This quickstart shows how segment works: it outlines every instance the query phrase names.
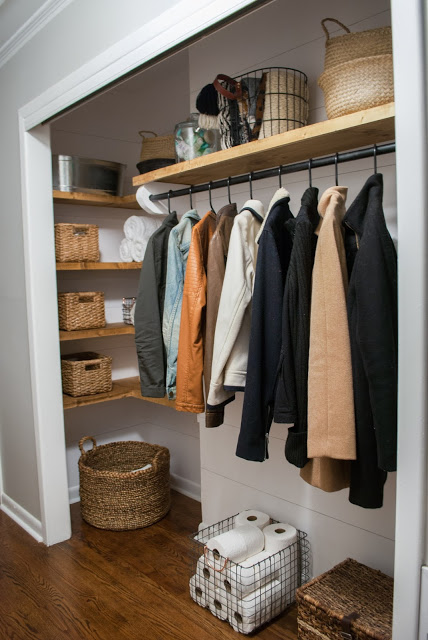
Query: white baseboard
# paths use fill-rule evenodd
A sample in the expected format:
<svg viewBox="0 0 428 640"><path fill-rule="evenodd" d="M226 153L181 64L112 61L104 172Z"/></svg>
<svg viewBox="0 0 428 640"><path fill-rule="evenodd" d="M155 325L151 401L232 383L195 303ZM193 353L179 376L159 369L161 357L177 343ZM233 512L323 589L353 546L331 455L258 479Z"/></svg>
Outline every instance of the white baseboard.
<svg viewBox="0 0 428 640"><path fill-rule="evenodd" d="M75 485L77 486L69 487L69 504L73 504L80 501L79 486L80 485Z"/></svg>
<svg viewBox="0 0 428 640"><path fill-rule="evenodd" d="M42 523L7 495L3 493L1 496L1 502L0 509L13 520L28 533L38 542L44 542L43 536Z"/></svg>

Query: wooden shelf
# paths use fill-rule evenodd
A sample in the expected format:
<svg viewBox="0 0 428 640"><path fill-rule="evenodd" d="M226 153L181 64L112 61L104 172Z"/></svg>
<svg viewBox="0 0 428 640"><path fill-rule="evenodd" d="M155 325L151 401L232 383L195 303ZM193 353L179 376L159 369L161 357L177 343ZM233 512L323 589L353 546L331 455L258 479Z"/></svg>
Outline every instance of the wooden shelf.
<svg viewBox="0 0 428 640"><path fill-rule="evenodd" d="M166 397L162 398L150 398L142 396L140 390L140 383L138 376L114 381L112 391L95 395L77 397L75 398L69 395L63 394L63 406L64 410L109 401L130 397L170 407L175 409L175 401L168 400Z"/></svg>
<svg viewBox="0 0 428 640"><path fill-rule="evenodd" d="M113 196L97 194L91 194L76 192L65 192L57 190L53 190L53 199L55 204L66 204L81 205L113 208L136 209L141 209L137 202L135 194L120 197L118 196Z"/></svg>
<svg viewBox="0 0 428 640"><path fill-rule="evenodd" d="M143 262L66 262L64 263L56 262L56 270L58 271L101 270L140 270Z"/></svg>
<svg viewBox="0 0 428 640"><path fill-rule="evenodd" d="M134 326L123 323L112 323L101 328L87 329L83 330L69 331L61 330L59 331L60 341L67 341L91 338L96 338L129 334L135 334L135 330Z"/></svg>
<svg viewBox="0 0 428 640"><path fill-rule="evenodd" d="M134 187L154 181L193 185L278 166L313 158L393 140L395 136L394 127L394 102L348 115L314 124L221 151L205 156L159 169L133 178Z"/></svg>

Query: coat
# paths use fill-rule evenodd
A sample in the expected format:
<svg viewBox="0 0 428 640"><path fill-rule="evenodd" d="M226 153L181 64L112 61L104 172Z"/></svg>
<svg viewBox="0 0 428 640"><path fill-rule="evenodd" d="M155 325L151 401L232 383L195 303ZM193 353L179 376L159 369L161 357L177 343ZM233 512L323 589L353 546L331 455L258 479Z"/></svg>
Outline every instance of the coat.
<svg viewBox="0 0 428 640"><path fill-rule="evenodd" d="M167 270L162 330L166 356L166 392L169 399L176 399L176 380L178 345L180 327L182 300L185 274L193 227L200 219L196 210L192 210L182 216L181 220L170 232L168 244Z"/></svg>
<svg viewBox="0 0 428 640"><path fill-rule="evenodd" d="M206 327L204 366L204 379L206 396L210 387L211 373L213 359L214 339L221 294L225 273L231 233L237 213L236 204L228 204L218 211L216 218L216 228L209 245L207 269L207 292ZM215 427L223 424L224 414L224 407L212 408L206 406L206 427Z"/></svg>
<svg viewBox="0 0 428 640"><path fill-rule="evenodd" d="M380 173L370 177L348 211L344 219L346 233L345 240L348 258L348 264L351 269L347 305L351 343L357 440L357 459L351 466L350 502L370 509L381 507L383 502L383 487L388 471L396 471L397 439L397 373L398 369L397 290L397 258L394 245L386 226L382 205L383 179Z"/></svg>
<svg viewBox="0 0 428 640"><path fill-rule="evenodd" d="M260 201L248 200L235 220L230 239L230 253L226 269L215 330L213 362L211 380L207 402L209 407L222 406L234 398L235 391L244 391L246 382L248 353L251 322L251 307L258 247L256 238L264 217L264 208ZM206 426L218 426L210 423Z"/></svg>
<svg viewBox="0 0 428 640"><path fill-rule="evenodd" d="M134 318L135 330L135 339L140 376L141 392L143 396L161 398L165 396L165 372L166 358L163 341L162 328L167 267L168 244L170 232L179 222L176 213L172 212L165 219L160 227L153 233L148 242L141 271Z"/></svg>
<svg viewBox="0 0 428 640"><path fill-rule="evenodd" d="M301 469L307 462L307 409L310 314L312 274L317 238L315 232L320 219L317 209L318 201L318 188L308 188L302 197L300 210L295 222L293 234L293 244L284 292L282 312L282 341L281 356L274 411L274 422L293 424L289 429L285 449L285 454L288 461Z"/></svg>
<svg viewBox="0 0 428 640"><path fill-rule="evenodd" d="M284 286L292 249L292 237L285 225L293 217L289 208L289 194L281 188L274 196L260 236L253 299L247 376L241 425L236 452L237 456L248 460L263 461L268 457L268 437L272 421L276 379L281 347L281 326Z"/></svg>
<svg viewBox="0 0 428 640"><path fill-rule="evenodd" d="M201 413L205 410L203 383L204 353L204 344L206 325L206 307L207 279L206 274L209 244L216 227L216 215L210 210L193 228L184 284L177 364L177 376L176 409L182 411Z"/></svg>

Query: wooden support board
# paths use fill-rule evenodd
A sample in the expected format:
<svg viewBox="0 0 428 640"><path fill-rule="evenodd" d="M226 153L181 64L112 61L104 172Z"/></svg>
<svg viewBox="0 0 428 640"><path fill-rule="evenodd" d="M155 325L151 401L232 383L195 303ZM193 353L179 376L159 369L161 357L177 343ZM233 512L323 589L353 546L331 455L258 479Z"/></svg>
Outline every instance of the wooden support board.
<svg viewBox="0 0 428 640"><path fill-rule="evenodd" d="M194 185L255 171L292 163L393 140L395 136L394 125L394 103L388 104L314 124L221 151L205 156L159 169L133 178L134 187L156 181L190 185Z"/></svg>
<svg viewBox="0 0 428 640"><path fill-rule="evenodd" d="M135 330L134 326L123 323L112 323L105 326L106 327L71 331L60 330L59 333L60 337L60 341L67 341L92 338L96 338L128 334L135 334Z"/></svg>
<svg viewBox="0 0 428 640"><path fill-rule="evenodd" d="M55 204L67 204L93 206L114 208L137 209L141 209L137 202L135 194L119 197L121 196L112 196L100 194L90 194L78 192L65 192L57 190L53 190L53 199Z"/></svg>
<svg viewBox="0 0 428 640"><path fill-rule="evenodd" d="M64 263L56 262L56 270L59 271L94 270L141 270L142 262L66 262Z"/></svg>
<svg viewBox="0 0 428 640"><path fill-rule="evenodd" d="M112 391L94 395L75 397L63 394L63 404L64 410L98 403L120 399L128 397L132 397L154 403L175 408L175 401L171 401L167 397L161 398L150 398L142 396L140 390L140 383L138 377L132 377L114 381Z"/></svg>

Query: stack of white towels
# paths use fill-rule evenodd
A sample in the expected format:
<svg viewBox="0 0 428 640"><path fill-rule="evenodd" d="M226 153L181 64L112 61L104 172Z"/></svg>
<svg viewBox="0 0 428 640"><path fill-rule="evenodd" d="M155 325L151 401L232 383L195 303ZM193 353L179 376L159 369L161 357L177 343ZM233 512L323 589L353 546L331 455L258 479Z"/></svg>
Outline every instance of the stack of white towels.
<svg viewBox="0 0 428 640"><path fill-rule="evenodd" d="M267 514L256 510L246 510L236 516L233 528L208 540L205 547L205 554L198 559L195 575L190 579L190 593L193 600L203 607L207 608L219 619L228 621L235 630L245 634L250 633L276 616L294 601L300 575L298 557L297 532L291 525L283 523L270 524L271 520Z"/></svg>
<svg viewBox="0 0 428 640"><path fill-rule="evenodd" d="M121 262L139 262L143 261L148 241L151 236L160 226L165 216L139 216L133 215L126 220L124 224L124 231L125 237L121 242L119 250Z"/></svg>

